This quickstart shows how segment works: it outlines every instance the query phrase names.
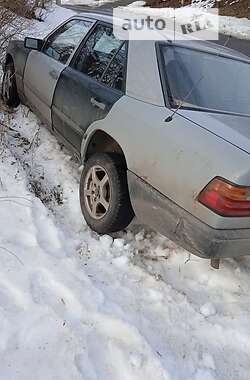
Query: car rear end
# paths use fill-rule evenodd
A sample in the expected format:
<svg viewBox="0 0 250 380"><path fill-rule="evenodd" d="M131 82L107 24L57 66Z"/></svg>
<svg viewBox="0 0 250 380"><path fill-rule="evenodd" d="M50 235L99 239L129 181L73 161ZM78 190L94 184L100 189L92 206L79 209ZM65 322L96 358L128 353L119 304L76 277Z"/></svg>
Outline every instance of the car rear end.
<svg viewBox="0 0 250 380"><path fill-rule="evenodd" d="M205 160L199 164L195 175L191 174L189 187L193 187L193 206L187 198L183 205L186 210L191 212L192 217L182 218L183 222L178 233L187 239L195 252L204 257L226 257L250 254L250 100L250 82L245 80L250 77L250 62L248 58L228 50L210 45L184 45L180 43L175 45L161 44L159 49L161 73L166 100L175 114L192 123L202 130L206 143L202 142L202 138L197 139L196 144L189 145L190 151L197 150L197 159ZM205 138L208 131L213 137ZM206 167L202 164L207 161ZM197 223L193 216L199 220Z"/></svg>

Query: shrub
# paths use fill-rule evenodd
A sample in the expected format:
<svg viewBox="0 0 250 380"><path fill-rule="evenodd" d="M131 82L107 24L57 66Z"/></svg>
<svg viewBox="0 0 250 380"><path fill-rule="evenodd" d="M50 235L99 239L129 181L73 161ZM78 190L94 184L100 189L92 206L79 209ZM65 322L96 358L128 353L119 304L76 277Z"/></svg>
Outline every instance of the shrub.
<svg viewBox="0 0 250 380"><path fill-rule="evenodd" d="M53 1L50 0L0 0L0 7L2 7L11 11L17 15L20 16L27 18L35 18L40 17L40 11L43 9Z"/></svg>
<svg viewBox="0 0 250 380"><path fill-rule="evenodd" d="M31 18L41 19L42 13L44 8L51 3L51 0L0 0L0 61L1 61L5 51L10 39L16 38L16 37L21 35L27 25L26 19L33 19Z"/></svg>

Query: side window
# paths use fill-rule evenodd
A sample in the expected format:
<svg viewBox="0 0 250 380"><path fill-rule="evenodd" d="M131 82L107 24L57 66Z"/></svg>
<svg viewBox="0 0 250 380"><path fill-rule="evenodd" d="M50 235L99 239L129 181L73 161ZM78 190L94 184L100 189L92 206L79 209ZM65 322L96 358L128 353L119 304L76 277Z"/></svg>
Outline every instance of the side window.
<svg viewBox="0 0 250 380"><path fill-rule="evenodd" d="M120 47L122 42L114 37L112 27L100 24L98 24L91 35L84 44L82 48L77 56L73 66L75 69L97 80L100 80L105 70L110 62L116 54Z"/></svg>
<svg viewBox="0 0 250 380"><path fill-rule="evenodd" d="M76 47L79 43L84 37L90 29L92 25L92 22L83 20L71 20L62 26L62 27L49 37L42 51L47 55L64 64L66 63Z"/></svg>
<svg viewBox="0 0 250 380"><path fill-rule="evenodd" d="M110 63L105 72L102 78L102 83L110 87L114 88L118 90L124 90L126 72L127 52L127 45L125 42L120 49Z"/></svg>

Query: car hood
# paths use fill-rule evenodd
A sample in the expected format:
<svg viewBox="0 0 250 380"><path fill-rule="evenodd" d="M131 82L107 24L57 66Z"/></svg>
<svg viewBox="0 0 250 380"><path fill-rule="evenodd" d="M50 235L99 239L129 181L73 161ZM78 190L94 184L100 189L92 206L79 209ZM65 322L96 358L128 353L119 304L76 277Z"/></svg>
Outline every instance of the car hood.
<svg viewBox="0 0 250 380"><path fill-rule="evenodd" d="M241 149L250 154L250 116L244 116L224 114L220 114L189 110L179 110L178 113L184 117L197 124L201 127L213 133L219 137L227 141L233 145Z"/></svg>

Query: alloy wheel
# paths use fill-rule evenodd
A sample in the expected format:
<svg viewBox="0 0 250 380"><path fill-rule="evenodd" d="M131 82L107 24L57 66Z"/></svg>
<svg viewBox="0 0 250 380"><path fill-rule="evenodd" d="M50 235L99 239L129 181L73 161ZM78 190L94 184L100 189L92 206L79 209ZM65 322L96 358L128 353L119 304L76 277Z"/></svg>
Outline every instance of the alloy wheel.
<svg viewBox="0 0 250 380"><path fill-rule="evenodd" d="M84 198L89 214L95 219L101 219L107 214L110 204L111 193L110 188L110 183L108 175L105 169L100 166L95 165L91 168L87 174L84 185Z"/></svg>

